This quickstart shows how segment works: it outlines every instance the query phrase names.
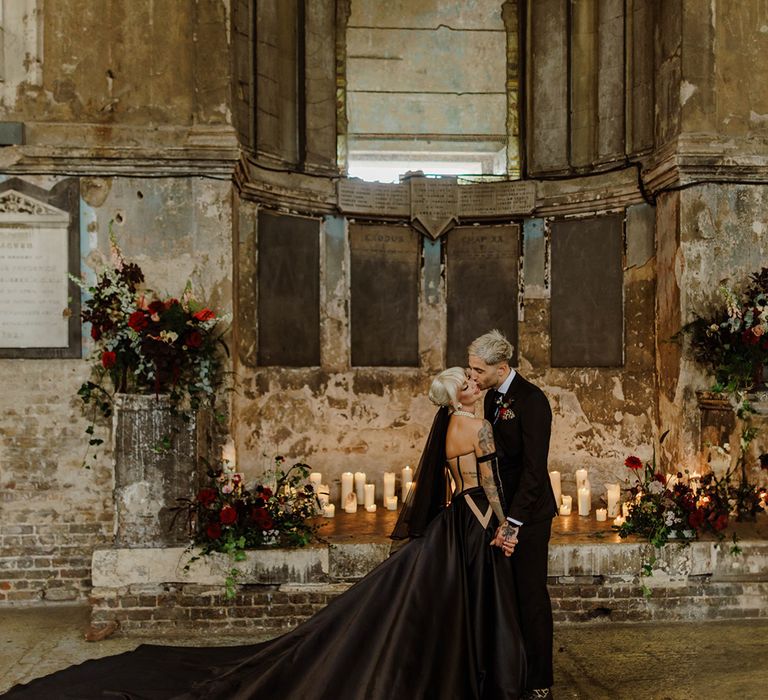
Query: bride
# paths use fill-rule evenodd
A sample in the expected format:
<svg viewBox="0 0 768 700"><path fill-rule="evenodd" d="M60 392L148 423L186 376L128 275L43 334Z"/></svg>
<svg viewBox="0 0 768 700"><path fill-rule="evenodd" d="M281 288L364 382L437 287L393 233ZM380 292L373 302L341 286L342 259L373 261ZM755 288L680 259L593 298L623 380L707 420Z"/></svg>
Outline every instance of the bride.
<svg viewBox="0 0 768 700"><path fill-rule="evenodd" d="M411 541L304 624L273 640L251 646L200 648L142 645L134 651L81 664L10 690L7 698L119 698L136 700L154 698L245 700L249 698L310 700L471 699L519 699L524 689L525 657L518 625L517 603L509 557L515 547L514 531L508 532L496 484L494 443L491 426L472 412L481 392L461 367L443 370L433 381L428 396L438 407L410 492L391 537Z"/></svg>

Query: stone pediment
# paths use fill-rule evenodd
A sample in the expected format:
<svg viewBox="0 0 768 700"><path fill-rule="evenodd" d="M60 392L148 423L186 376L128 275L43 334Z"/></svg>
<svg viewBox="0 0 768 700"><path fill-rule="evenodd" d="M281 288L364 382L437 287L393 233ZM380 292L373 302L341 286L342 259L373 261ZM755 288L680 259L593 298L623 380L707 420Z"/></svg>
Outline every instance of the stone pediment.
<svg viewBox="0 0 768 700"><path fill-rule="evenodd" d="M33 223L50 223L55 222L68 223L70 214L53 206L16 190L10 189L0 193L0 222Z"/></svg>

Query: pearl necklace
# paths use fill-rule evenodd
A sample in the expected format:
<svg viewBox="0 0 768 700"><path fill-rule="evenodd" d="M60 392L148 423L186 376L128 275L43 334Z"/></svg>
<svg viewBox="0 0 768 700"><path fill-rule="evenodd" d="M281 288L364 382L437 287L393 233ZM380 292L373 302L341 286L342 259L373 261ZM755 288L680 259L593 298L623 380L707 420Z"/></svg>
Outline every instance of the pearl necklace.
<svg viewBox="0 0 768 700"><path fill-rule="evenodd" d="M453 415L458 415L467 417L471 418L475 418L475 414L467 411L455 409L453 412Z"/></svg>

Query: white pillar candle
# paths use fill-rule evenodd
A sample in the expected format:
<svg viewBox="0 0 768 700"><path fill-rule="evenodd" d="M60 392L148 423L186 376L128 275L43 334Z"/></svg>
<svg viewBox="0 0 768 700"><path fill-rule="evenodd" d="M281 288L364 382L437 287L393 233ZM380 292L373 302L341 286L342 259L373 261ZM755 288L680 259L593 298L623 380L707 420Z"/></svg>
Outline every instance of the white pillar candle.
<svg viewBox="0 0 768 700"><path fill-rule="evenodd" d="M377 506L374 502L370 504L365 506L365 510L370 513L376 512L377 508Z"/></svg>
<svg viewBox="0 0 768 700"><path fill-rule="evenodd" d="M405 502L407 495L406 490L408 485L413 479L413 472L410 466L406 465L401 472L401 501Z"/></svg>
<svg viewBox="0 0 768 700"><path fill-rule="evenodd" d="M369 506L374 505L375 501L375 484L364 484L364 505L368 511Z"/></svg>
<svg viewBox="0 0 768 700"><path fill-rule="evenodd" d="M397 496L384 497L384 503L387 510L393 511L397 510Z"/></svg>
<svg viewBox="0 0 768 700"><path fill-rule="evenodd" d="M395 495L395 472L385 472L383 476L383 498L391 497Z"/></svg>
<svg viewBox="0 0 768 700"><path fill-rule="evenodd" d="M605 522L607 519L607 509L603 508L599 508L595 510L596 517L597 522Z"/></svg>
<svg viewBox="0 0 768 700"><path fill-rule="evenodd" d="M607 500L607 517L614 517L619 514L620 486L618 483L611 483L606 484Z"/></svg>
<svg viewBox="0 0 768 700"><path fill-rule="evenodd" d="M562 495L561 499L562 501L562 505L566 505L568 507L569 513L572 508L572 500L573 500L572 496L568 495Z"/></svg>
<svg viewBox="0 0 768 700"><path fill-rule="evenodd" d="M236 463L236 450L234 442L231 438L223 445L222 450L222 461L227 463L231 466L234 466Z"/></svg>
<svg viewBox="0 0 768 700"><path fill-rule="evenodd" d="M366 474L363 472L354 472L354 482L356 495L357 497L358 503L363 503L364 499L364 487L366 483Z"/></svg>
<svg viewBox="0 0 768 700"><path fill-rule="evenodd" d="M617 516L613 521L613 525L619 527L624 524L625 521L625 517L621 516Z"/></svg>
<svg viewBox="0 0 768 700"><path fill-rule="evenodd" d="M413 483L412 481L408 481L405 485L405 487L402 496L402 502L405 503L406 499L407 499L412 487Z"/></svg>
<svg viewBox="0 0 768 700"><path fill-rule="evenodd" d="M555 498L556 504L559 506L561 503L562 492L561 485L561 473L555 470L549 473L552 488Z"/></svg>
<svg viewBox="0 0 768 700"><path fill-rule="evenodd" d="M571 510L572 508L570 500L569 500L568 504L564 503L560 506L559 513L562 516L567 516L571 515Z"/></svg>
<svg viewBox="0 0 768 700"><path fill-rule="evenodd" d="M579 469L575 471L576 484L577 490L585 485L588 477L588 473L587 469Z"/></svg>
<svg viewBox="0 0 768 700"><path fill-rule="evenodd" d="M329 503L329 493L318 493L317 498L321 509L325 508Z"/></svg>
<svg viewBox="0 0 768 700"><path fill-rule="evenodd" d="M358 505L357 500L356 494L354 491L350 491L347 496L344 502L344 508L345 512L350 513L356 513Z"/></svg>
<svg viewBox="0 0 768 700"><path fill-rule="evenodd" d="M330 518L335 517L335 505L331 503L324 505L323 512L323 517Z"/></svg>
<svg viewBox="0 0 768 700"><path fill-rule="evenodd" d="M315 493L318 493L321 485L322 479L322 474L318 472L312 472L309 476L309 482L313 487Z"/></svg>
<svg viewBox="0 0 768 700"><path fill-rule="evenodd" d="M345 506L348 494L353 491L353 481L354 477L353 473L349 472L344 472L341 476L341 497L340 501L343 508Z"/></svg>
<svg viewBox="0 0 768 700"><path fill-rule="evenodd" d="M585 487L578 488L578 514L581 516L588 516L590 513L591 500L590 495L590 489Z"/></svg>

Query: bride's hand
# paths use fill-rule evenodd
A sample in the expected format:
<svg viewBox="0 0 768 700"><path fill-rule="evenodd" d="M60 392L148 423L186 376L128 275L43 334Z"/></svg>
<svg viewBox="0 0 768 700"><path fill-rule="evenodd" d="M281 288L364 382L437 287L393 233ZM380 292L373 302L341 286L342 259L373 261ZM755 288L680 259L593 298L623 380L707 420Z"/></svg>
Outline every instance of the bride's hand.
<svg viewBox="0 0 768 700"><path fill-rule="evenodd" d="M490 545L499 546L507 557L511 556L518 541L517 538L517 528L506 523L499 526L493 539Z"/></svg>

